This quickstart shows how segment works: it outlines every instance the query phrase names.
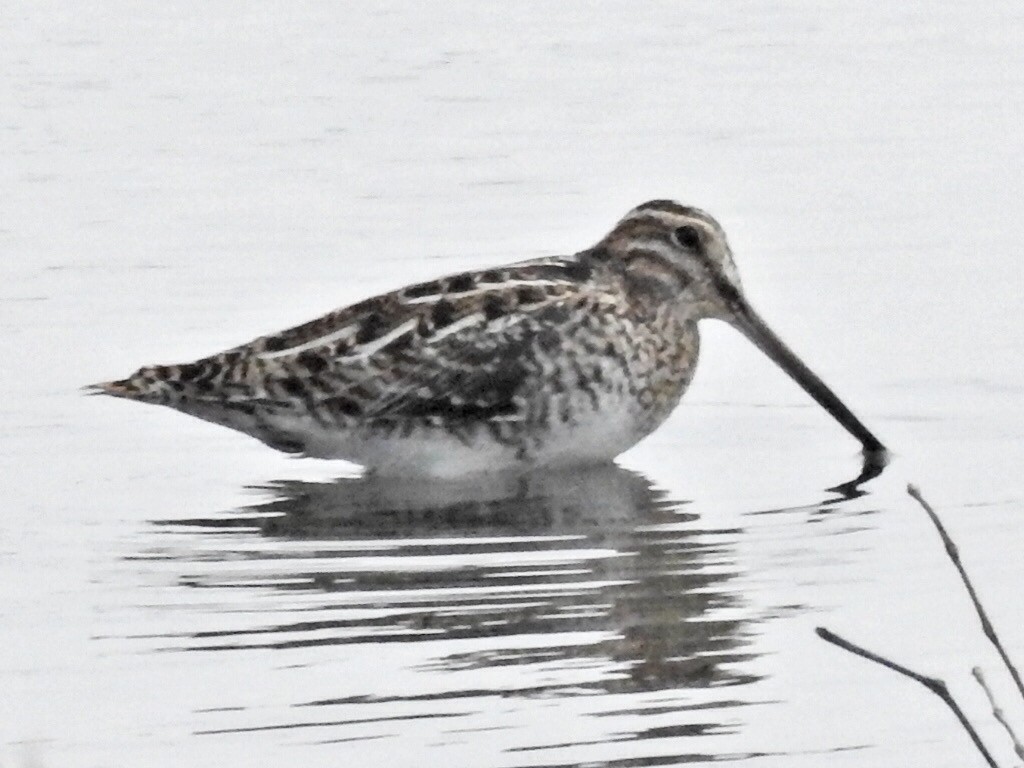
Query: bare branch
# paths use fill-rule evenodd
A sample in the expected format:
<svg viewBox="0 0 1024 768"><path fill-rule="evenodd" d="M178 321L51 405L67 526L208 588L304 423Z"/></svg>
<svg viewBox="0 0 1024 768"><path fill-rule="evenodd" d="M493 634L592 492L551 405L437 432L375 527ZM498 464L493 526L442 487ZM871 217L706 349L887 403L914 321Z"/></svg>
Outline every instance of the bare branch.
<svg viewBox="0 0 1024 768"><path fill-rule="evenodd" d="M928 515L939 534L943 542L947 554L957 570L974 606L985 635L994 646L1014 681L1021 698L1024 699L1024 684L1018 671L1005 650L988 616L960 559L958 550L936 513L920 493L917 487L911 484L907 488L907 493L918 502Z"/></svg>
<svg viewBox="0 0 1024 768"><path fill-rule="evenodd" d="M986 695L992 708L994 717L1003 727L1009 736L1014 746L1015 753L1019 758L1024 759L1024 747L1007 720L1003 711L998 705L991 690L990 689L980 667L975 666L972 670L973 675Z"/></svg>
<svg viewBox="0 0 1024 768"><path fill-rule="evenodd" d="M863 648L837 635L824 627L817 627L816 632L823 639L847 651L876 663L922 684L941 699L954 714L970 737L978 750L991 768L999 768L977 733L957 703L950 694L944 681L922 675L899 664Z"/></svg>

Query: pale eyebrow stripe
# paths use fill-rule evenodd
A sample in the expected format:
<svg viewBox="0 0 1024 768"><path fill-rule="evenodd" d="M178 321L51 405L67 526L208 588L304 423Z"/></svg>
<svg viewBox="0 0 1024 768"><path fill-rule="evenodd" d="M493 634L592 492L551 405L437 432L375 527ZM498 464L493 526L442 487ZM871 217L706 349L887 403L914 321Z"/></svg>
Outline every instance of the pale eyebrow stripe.
<svg viewBox="0 0 1024 768"><path fill-rule="evenodd" d="M637 209L632 211L625 217L624 221L637 221L652 220L667 225L676 224L680 219L681 214L653 209Z"/></svg>

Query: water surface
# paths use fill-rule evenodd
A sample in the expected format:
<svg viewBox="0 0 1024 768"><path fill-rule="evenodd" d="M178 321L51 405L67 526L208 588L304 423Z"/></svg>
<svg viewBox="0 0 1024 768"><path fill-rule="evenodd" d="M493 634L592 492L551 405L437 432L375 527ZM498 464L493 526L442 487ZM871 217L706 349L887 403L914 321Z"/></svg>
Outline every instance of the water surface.
<svg viewBox="0 0 1024 768"><path fill-rule="evenodd" d="M966 765L977 758L948 715L924 690L824 644L812 632L819 623L947 681L1003 761L1013 760L968 672L978 662L1008 691L928 522L903 491L916 481L944 516L1012 653L1024 660L1021 515L1024 504L1024 327L1019 323L1024 233L1020 171L1024 25L1018 5L757 3L725 8L521 3L499 12L467 3L380 4L343 13L323 4L129 7L105 1L75 11L44 1L0 10L0 150L0 414L0 766L245 765L653 766L722 761L767 766ZM418 278L590 246L632 205L669 196L709 209L726 227L750 298L777 330L895 452L894 465L851 498L825 490L857 475L858 452L849 437L736 333L708 323L695 384L671 420L612 469L452 486L371 482L343 463L289 460L239 435L163 410L79 395L80 385L129 373L141 364L193 359Z"/></svg>

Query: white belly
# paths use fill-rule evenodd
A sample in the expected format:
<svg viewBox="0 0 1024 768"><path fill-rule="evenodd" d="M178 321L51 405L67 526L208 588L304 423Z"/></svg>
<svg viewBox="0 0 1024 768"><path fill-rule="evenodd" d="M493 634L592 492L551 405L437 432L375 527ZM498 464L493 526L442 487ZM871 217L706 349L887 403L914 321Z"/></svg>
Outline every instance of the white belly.
<svg viewBox="0 0 1024 768"><path fill-rule="evenodd" d="M283 431L301 435L305 446L305 455L318 458L343 459L361 464L373 473L385 475L448 477L540 467L559 467L587 465L609 461L636 443L654 427L640 428L638 421L626 407L581 414L570 424L557 423L521 441L514 442L498 441L486 428L478 428L462 439L439 428L415 430L405 437L398 431L391 435L373 435L360 430L346 431L327 430L305 419L276 425Z"/></svg>

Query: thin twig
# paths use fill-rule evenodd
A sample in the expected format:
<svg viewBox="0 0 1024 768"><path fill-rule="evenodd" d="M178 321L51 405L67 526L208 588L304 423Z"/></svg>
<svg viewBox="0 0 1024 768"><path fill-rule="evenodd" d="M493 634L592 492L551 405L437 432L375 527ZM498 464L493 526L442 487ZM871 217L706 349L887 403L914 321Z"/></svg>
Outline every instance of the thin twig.
<svg viewBox="0 0 1024 768"><path fill-rule="evenodd" d="M977 733L959 706L949 693L947 685L942 680L925 676L865 649L837 635L824 627L819 627L815 630L821 638L847 651L872 661L922 684L942 700L957 718L991 768L999 768Z"/></svg>
<svg viewBox="0 0 1024 768"><path fill-rule="evenodd" d="M995 718L1003 727L1009 736L1014 746L1015 753L1019 758L1024 759L1024 746L1005 717L1003 710L998 705L991 690L990 689L980 667L975 666L972 670L973 675L986 695L992 708L993 714Z"/></svg>
<svg viewBox="0 0 1024 768"><path fill-rule="evenodd" d="M1022 699L1024 699L1024 684L1018 671L1005 650L988 616L960 559L958 550L936 513L920 493L917 487L911 484L907 488L908 494L916 500L927 513L942 539L947 554L957 570L974 606L985 635L994 646L1011 676Z"/></svg>

